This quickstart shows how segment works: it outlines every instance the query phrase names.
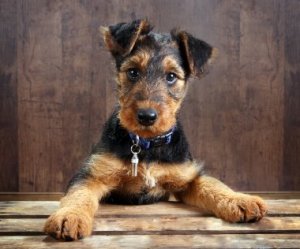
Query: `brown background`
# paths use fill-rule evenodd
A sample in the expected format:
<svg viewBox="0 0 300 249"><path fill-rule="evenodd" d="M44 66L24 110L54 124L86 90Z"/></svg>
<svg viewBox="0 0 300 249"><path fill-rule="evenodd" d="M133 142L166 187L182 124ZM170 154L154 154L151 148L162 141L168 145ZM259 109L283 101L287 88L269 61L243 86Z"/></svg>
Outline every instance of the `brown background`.
<svg viewBox="0 0 300 249"><path fill-rule="evenodd" d="M98 29L99 25L105 25L147 16L153 23L158 31L168 31L177 25L210 43L219 49L219 59L204 79L191 82L189 92L181 113L181 117L194 155L199 160L206 160L207 172L239 190L300 190L300 0L268 0L246 1L214 0L196 1L190 0L136 1L50 1L40 0L32 1L0 0L0 191L62 191L75 169L79 167L100 135L102 126L114 106L114 67L109 54L104 49Z"/></svg>

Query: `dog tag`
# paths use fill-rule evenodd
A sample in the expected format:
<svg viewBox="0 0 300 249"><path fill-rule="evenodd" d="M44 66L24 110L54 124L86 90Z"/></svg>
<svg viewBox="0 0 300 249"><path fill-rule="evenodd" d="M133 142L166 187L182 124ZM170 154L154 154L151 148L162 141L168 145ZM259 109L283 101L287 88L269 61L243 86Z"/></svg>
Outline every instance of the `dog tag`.
<svg viewBox="0 0 300 249"><path fill-rule="evenodd" d="M137 176L138 162L139 162L138 153L133 152L133 155L131 159L132 167L132 176L136 176L135 177Z"/></svg>
<svg viewBox="0 0 300 249"><path fill-rule="evenodd" d="M138 143L131 145L131 152L133 155L131 159L132 169L132 176L136 177L137 175L138 169L138 165L139 161L138 154L140 153L141 149L141 148L138 144Z"/></svg>

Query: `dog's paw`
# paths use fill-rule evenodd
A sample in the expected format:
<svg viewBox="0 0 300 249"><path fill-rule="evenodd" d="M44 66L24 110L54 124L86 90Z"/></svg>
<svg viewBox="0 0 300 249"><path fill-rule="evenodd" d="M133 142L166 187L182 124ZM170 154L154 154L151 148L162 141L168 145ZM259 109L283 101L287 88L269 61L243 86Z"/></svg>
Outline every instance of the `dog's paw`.
<svg viewBox="0 0 300 249"><path fill-rule="evenodd" d="M92 230L92 223L93 219L86 213L76 210L69 208L61 208L56 212L51 215L47 220L44 227L44 232L49 235L57 239L61 239L69 241L72 240L77 240L87 236L91 234Z"/></svg>
<svg viewBox="0 0 300 249"><path fill-rule="evenodd" d="M232 197L226 198L220 202L219 202L218 206L218 210L216 213L217 216L229 222L255 222L261 219L267 212L267 207L264 201L260 197L243 194L237 194Z"/></svg>

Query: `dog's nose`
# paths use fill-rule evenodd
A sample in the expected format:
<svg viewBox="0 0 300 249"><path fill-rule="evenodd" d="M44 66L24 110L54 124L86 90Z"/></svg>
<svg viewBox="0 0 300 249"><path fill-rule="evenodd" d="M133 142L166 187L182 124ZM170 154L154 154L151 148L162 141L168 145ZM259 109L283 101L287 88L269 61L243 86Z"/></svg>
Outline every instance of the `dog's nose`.
<svg viewBox="0 0 300 249"><path fill-rule="evenodd" d="M138 122L142 125L146 126L150 126L153 125L157 118L157 114L156 110L150 108L148 109L142 109L138 110L137 115Z"/></svg>

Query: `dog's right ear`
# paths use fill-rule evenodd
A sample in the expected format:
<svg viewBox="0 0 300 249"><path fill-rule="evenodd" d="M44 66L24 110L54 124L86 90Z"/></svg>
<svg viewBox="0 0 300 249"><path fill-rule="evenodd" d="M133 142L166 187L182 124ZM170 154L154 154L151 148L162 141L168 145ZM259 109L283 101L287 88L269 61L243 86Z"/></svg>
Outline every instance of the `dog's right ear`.
<svg viewBox="0 0 300 249"><path fill-rule="evenodd" d="M171 31L171 35L178 44L180 50L184 59L188 73L194 76L199 77L203 74L205 65L210 63L217 55L217 49L213 47L207 43L201 40L194 37L190 34L185 31L182 31L175 29Z"/></svg>
<svg viewBox="0 0 300 249"><path fill-rule="evenodd" d="M125 56L129 54L132 50L136 42L141 35L145 35L149 33L153 28L146 19L142 20L136 20L130 23L121 23L107 27L102 27L100 28L103 35L104 41L107 49L111 52L113 56Z"/></svg>

